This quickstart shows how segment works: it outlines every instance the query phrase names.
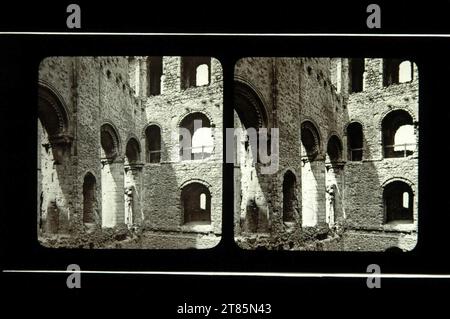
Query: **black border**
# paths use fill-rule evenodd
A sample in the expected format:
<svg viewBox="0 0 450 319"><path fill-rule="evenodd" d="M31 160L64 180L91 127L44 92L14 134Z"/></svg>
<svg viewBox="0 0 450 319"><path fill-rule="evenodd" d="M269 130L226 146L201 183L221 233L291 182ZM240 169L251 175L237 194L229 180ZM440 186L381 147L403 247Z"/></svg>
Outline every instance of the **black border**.
<svg viewBox="0 0 450 319"><path fill-rule="evenodd" d="M446 183L449 176L446 161L449 113L448 102L448 85L450 38L428 37L344 37L250 36L226 36L174 35L148 36L1 35L0 39L2 67L0 73L2 151L1 269L65 269L68 264L76 263L86 270L235 271L364 273L369 264L380 264L383 273L449 274L450 264L445 257L450 239L447 228L450 224L449 199ZM413 251L405 253L248 251L238 249L233 240L233 180L225 178L223 182L223 240L216 248L208 250L110 250L44 249L36 241L35 212L36 199L35 156L36 133L37 67L43 58L49 56L128 55L198 55L215 57L222 63L224 74L224 127L233 127L232 90L234 61L247 56L364 57L406 57L416 62L419 68L420 157L419 162L419 243ZM368 30L365 25L365 4L306 5L299 11L296 5L273 5L262 13L238 6L214 10L211 2L205 12L218 14L200 23L194 23L183 15L181 19L170 19L154 10L153 19L145 20L145 13L120 6L96 7L80 2L86 14L82 31L151 32L351 32L373 34L378 30ZM173 305L184 298L241 302L267 302L273 298L281 297L279 311L297 308L296 294L278 297L279 291L306 288L311 295L318 295L328 291L335 297L330 303L345 297L340 288L354 288L358 291L369 291L364 279L315 279L176 276L86 275L85 287L103 287L112 291L125 287L134 287L132 296L147 297L149 287L156 287L161 298L175 298L160 305ZM450 33L446 15L450 10L450 4L447 0L439 5L420 6L405 2L394 5L383 4L383 33ZM32 19L18 18L22 11L17 8L2 11L0 31L67 31L62 20L43 19L39 14L46 10L48 16L57 16L64 5L48 6L42 4L26 7ZM18 290L35 287L65 288L65 275L1 274L9 289ZM403 287L403 292L432 287L446 288L450 280L383 280L383 287ZM225 164L222 176L232 176L232 164ZM226 298L228 288L232 288L235 298ZM381 297L375 295L373 301L381 303ZM181 288L187 286L193 287L188 293ZM201 8L191 8L184 14Z"/></svg>

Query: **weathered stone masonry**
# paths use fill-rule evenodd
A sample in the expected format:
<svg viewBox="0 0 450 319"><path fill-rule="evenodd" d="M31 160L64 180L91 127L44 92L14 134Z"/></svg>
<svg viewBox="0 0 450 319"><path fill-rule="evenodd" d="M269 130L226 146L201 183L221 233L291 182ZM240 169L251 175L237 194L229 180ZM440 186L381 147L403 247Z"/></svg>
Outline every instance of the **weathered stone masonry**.
<svg viewBox="0 0 450 319"><path fill-rule="evenodd" d="M221 234L222 118L222 70L219 61L210 58L166 57L56 57L43 60L39 69L38 178L38 221L41 242L49 246L77 246L102 247L106 245L118 245L106 235L123 231L128 239L120 243L120 247L171 248L212 247L218 243ZM207 118L214 145L207 155L196 150L198 145L190 145L200 158L180 159L179 124L192 113L202 114ZM202 189L199 199L187 207L182 199L183 189L193 190ZM193 212L199 216L207 215L203 221L186 222L186 217ZM190 72L190 82L185 84L186 72ZM146 130L149 126L160 130ZM201 65L203 74L197 72Z"/></svg>
<svg viewBox="0 0 450 319"><path fill-rule="evenodd" d="M413 62L391 59L297 58L246 58L238 61L235 68L235 127L279 127L279 170L273 175L260 175L260 163L251 164L251 152L241 146L240 163L235 166L235 219L236 239L239 245L245 248L330 250L385 250L394 246L409 251L417 243L418 199L418 70ZM252 121L250 113L257 119L267 117L263 122ZM408 131L406 139L397 133L401 130ZM245 136L239 142L245 143Z"/></svg>

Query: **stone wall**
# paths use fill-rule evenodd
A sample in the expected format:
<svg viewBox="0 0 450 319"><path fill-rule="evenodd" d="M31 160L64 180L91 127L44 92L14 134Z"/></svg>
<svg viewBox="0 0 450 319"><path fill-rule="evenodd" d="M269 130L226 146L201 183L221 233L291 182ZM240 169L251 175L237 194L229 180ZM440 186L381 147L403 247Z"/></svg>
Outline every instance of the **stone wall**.
<svg viewBox="0 0 450 319"><path fill-rule="evenodd" d="M280 164L277 173L270 176L260 177L258 185L249 186L247 176L240 169L240 182L235 181L235 189L241 192L241 196L235 194L236 199L245 199L248 192L259 188L268 204L269 230L265 235L242 232L239 228L236 234L238 244L246 248L262 247L276 249L280 247L295 247L302 250L302 232L313 226L319 234L323 223L330 228L325 236L332 237L338 233L334 224L357 233L360 248L356 249L353 235L343 236L337 245L335 240L321 246L321 249L353 250L384 250L394 245L406 250L415 247L412 243L417 236L417 216L418 151L406 158L383 158L381 120L392 110L402 109L410 113L415 123L417 138L418 108L418 85L417 66L414 66L413 82L383 86L383 59L366 59L363 75L363 92L350 93L349 59L341 58L246 58L238 61L235 68L235 81L247 83L259 96L269 116L269 125L280 128ZM412 186L414 194L414 222L410 225L386 225L384 215L383 188L390 180L407 180ZM282 188L283 177L288 168L297 176L298 215L295 223L281 223L281 213L283 198ZM346 127L351 121L358 121L363 126L363 161L354 162L348 161ZM307 157L306 151L301 142L301 124L305 121L311 122L317 131L318 151L313 159ZM328 142L332 136L336 136L340 145L339 158L332 163L327 153ZM377 239L371 232L386 234L384 244L376 243ZM240 205L241 212L246 205Z"/></svg>
<svg viewBox="0 0 450 319"><path fill-rule="evenodd" d="M135 220L142 220L141 226L157 230L181 230L183 222L180 201L181 187L191 181L199 180L208 185L212 196L212 226L205 233L214 233L212 241L217 243L221 232L222 146L222 71L220 63L216 59L211 60L211 80L209 85L180 90L180 57L163 57L162 95L147 97L144 57L135 58L129 57L53 57L42 60L39 70L39 80L57 92L67 109L71 129L74 137L67 166L71 173L63 173L68 185L66 194L56 195L65 200L59 204L67 212L69 235L78 236L88 231L83 222L83 182L86 174L90 173L97 179L95 192L97 213L105 218L97 227L112 227L126 222L126 204L124 188L133 186L136 192L134 198ZM214 126L215 153L209 159L181 162L178 158L178 126L184 116L197 110L206 114ZM161 128L163 148L161 164L145 163L145 139L143 132L149 123L157 123ZM100 129L105 124L111 126L117 139L117 155L112 163L102 161ZM41 188L45 194L49 194L52 162L52 158L38 145L40 153ZM126 157L126 146L131 137L138 141L140 153L137 164L131 172ZM41 207L46 207L48 200L46 195ZM136 76L136 59L140 67ZM46 139L41 130L40 138Z"/></svg>
<svg viewBox="0 0 450 319"><path fill-rule="evenodd" d="M393 180L404 180L411 183L414 194L414 222L410 225L405 225L396 229L401 232L412 233L409 241L405 244L400 239L397 246L407 249L412 249L416 244L411 244L412 238L417 240L418 218L418 149L412 156L397 158L383 158L382 131L381 123L384 117L392 111L397 110L406 110L412 117L414 122L418 123L418 104L419 100L418 85L418 72L417 67L414 63L414 71L415 75L412 82L395 84L383 88L382 70L383 59L365 59L366 63L365 87L363 92L348 95L347 105L349 117L349 121L357 121L363 125L363 162L347 162L345 169L345 182L344 205L349 228L384 231L393 231L392 227L385 224L385 217L383 199L383 186ZM368 241L377 241L372 236L366 236ZM416 140L418 144L418 125L416 125ZM402 238L403 234L399 233L397 237ZM367 243L360 243L367 248ZM389 248L387 243L383 249Z"/></svg>

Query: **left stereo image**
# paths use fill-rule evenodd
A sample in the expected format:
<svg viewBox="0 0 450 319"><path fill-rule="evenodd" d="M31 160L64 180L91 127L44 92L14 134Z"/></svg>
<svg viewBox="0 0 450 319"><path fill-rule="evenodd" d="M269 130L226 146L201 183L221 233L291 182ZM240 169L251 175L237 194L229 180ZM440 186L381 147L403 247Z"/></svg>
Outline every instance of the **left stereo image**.
<svg viewBox="0 0 450 319"><path fill-rule="evenodd" d="M38 89L37 180L37 215L38 241L45 247L58 248L193 249L212 248L220 242L222 229L223 79L222 67L219 60L209 57L143 56L47 57L40 63Z"/></svg>

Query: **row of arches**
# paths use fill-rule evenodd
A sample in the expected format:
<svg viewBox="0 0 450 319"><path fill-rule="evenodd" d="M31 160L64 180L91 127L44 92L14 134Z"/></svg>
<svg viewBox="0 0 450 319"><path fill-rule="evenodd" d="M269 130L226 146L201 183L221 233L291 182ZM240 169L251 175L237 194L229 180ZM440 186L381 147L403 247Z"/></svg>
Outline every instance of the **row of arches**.
<svg viewBox="0 0 450 319"><path fill-rule="evenodd" d="M405 157L411 155L415 152L417 147L416 126L411 115L408 111L402 109L398 109L388 112L383 118L381 122L381 136L382 154L383 158L392 158ZM347 143L347 152L349 161L360 161L363 159L364 145L364 138L363 127L361 123L354 121L347 125L346 129Z"/></svg>
<svg viewBox="0 0 450 319"><path fill-rule="evenodd" d="M392 59L383 59L382 66L383 86L387 87L394 84L407 83L413 81L416 75L414 73L414 65L410 60ZM348 60L349 86L349 93L356 93L364 91L364 84L365 62L365 58L352 58Z"/></svg>
<svg viewBox="0 0 450 319"><path fill-rule="evenodd" d="M179 126L180 132L180 156L181 160L205 159L211 156L214 150L213 139L213 126L209 118L203 112L194 112L185 116L181 121ZM160 163L162 159L163 148L161 128L158 124L150 124L144 129L145 147L145 163ZM107 159L111 159L119 154L118 146L121 138L113 136L115 130L112 125L103 125L101 129L102 158ZM126 146L125 159L128 164L135 164L141 161L141 148L140 143L136 137L130 137Z"/></svg>
<svg viewBox="0 0 450 319"><path fill-rule="evenodd" d="M295 173L289 170L285 173L281 182L282 202L282 220L286 226L300 219L303 226L314 226L321 222L333 224L340 218L345 218L343 198L344 178L344 145L337 134L330 134L326 144L326 153L321 150L322 141L318 128L312 121L306 120L301 123L301 146L299 160L301 160L302 179L298 182ZM240 160L235 163L235 211L239 212L235 218L239 222L236 227L244 231L257 232L264 231L269 218L269 206L268 199L275 195L269 186L271 179L259 172L260 164L255 158L256 153L246 141L241 148L235 148L241 153L236 155ZM416 146L415 135L411 130L414 118L404 109L397 109L386 114L381 121L383 152L385 158L411 155ZM258 129L270 126L270 119L267 115L262 98L252 86L239 80L235 82L235 127L241 127L245 130L252 127ZM398 184L383 186L383 201L385 209L384 224L400 220L413 221L412 187L407 184L400 186L401 191L393 192ZM358 122L351 122L345 129L347 140L348 161L359 161L363 160L364 144L363 126ZM406 199L402 211L399 205L400 192ZM297 193L297 187L301 183L301 197ZM298 198L302 198L300 206Z"/></svg>
<svg viewBox="0 0 450 319"><path fill-rule="evenodd" d="M197 87L209 85L211 78L210 70L211 66L211 58L207 57L181 57L181 89L187 89L193 87Z"/></svg>
<svg viewBox="0 0 450 319"><path fill-rule="evenodd" d="M384 158L406 157L413 154L417 146L415 127L412 116L406 110L395 110L390 112L383 118L381 126L382 134L382 153ZM347 160L352 161L360 161L363 159L364 145L364 140L363 127L361 123L354 121L347 125L345 133L347 137ZM309 121L304 121L301 125L302 157L313 160L320 154L320 146L321 144L319 131L313 122ZM342 142L338 136L334 134L328 139L326 153L327 161L332 162L343 161L343 146ZM245 116L242 121L245 123ZM248 114L246 110L243 114ZM252 123L255 124L262 125L257 123Z"/></svg>
<svg viewBox="0 0 450 319"><path fill-rule="evenodd" d="M120 204L121 173L120 162L115 161L118 153L119 137L114 127L110 124L104 124L101 128L101 138L102 154L107 154L107 161L103 162L102 171L102 225L105 227L110 227L122 222L122 218L117 218L123 205ZM141 195L142 189L141 173L142 165L139 164L140 152L140 145L136 138L130 138L127 143L125 155L125 172L123 184L125 189L125 209L124 222L129 225L142 223L143 219L140 207L143 199ZM180 198L185 224L194 223L211 224L211 193L206 185L198 182L193 182L184 186L181 190ZM197 113L193 113L185 117L182 121L180 127L186 127L192 133L197 124L191 125L190 119L196 119ZM91 214L92 210L88 209L93 205L87 205L84 214ZM209 123L201 122L200 128L209 126ZM92 185L91 178L86 180L88 187ZM208 118L199 112L204 122ZM83 217L83 220L92 220L93 218ZM153 126L149 126L145 131L152 130ZM149 152L150 160L153 153ZM86 192L87 195L93 192Z"/></svg>
<svg viewBox="0 0 450 319"><path fill-rule="evenodd" d="M382 185L382 196L384 213L383 224L414 223L414 194L411 181L402 179L393 179ZM286 224L295 221L299 214L297 187L297 179L294 173L289 169L283 174L282 192L283 196L282 207L282 221ZM326 222L331 226L337 218L342 217L341 212L338 208L335 196L336 189L327 188L329 204ZM304 225L308 225L307 223L303 222ZM301 216L304 218L308 216Z"/></svg>
<svg viewBox="0 0 450 319"><path fill-rule="evenodd" d="M211 194L209 189L204 183L194 182L189 182L181 188L180 200L181 204L184 224L211 224ZM111 198L104 200L103 196L108 196L105 185L102 185L102 205L108 205L102 209L101 215L99 215L97 196L97 182L95 177L90 171L84 175L82 190L83 198L83 211L82 220L85 225L95 225L100 223L104 218L107 219L111 212L111 207L107 202ZM136 186L125 188L125 199L124 222L129 226L141 224L144 218L140 216L139 207L136 196ZM107 222L101 224L104 227L112 227L117 223L108 224ZM102 180L102 183L106 183L109 181Z"/></svg>
<svg viewBox="0 0 450 319"><path fill-rule="evenodd" d="M130 71L130 82L137 94L145 95L149 97L159 95L163 93L163 81L165 74L163 56L152 56L145 58L129 57ZM181 57L180 75L181 87L184 90L193 87L199 87L209 85L211 81L211 58L207 57Z"/></svg>
<svg viewBox="0 0 450 319"><path fill-rule="evenodd" d="M190 160L205 159L211 156L214 150L213 131L214 126L208 116L201 112L193 112L185 116L181 121L179 125L180 134L179 139L180 151L179 155L181 160ZM162 145L161 129L159 125L151 124L146 127L144 132L146 149L146 163L161 163L163 150Z"/></svg>
<svg viewBox="0 0 450 319"><path fill-rule="evenodd" d="M124 160L120 155L122 151L121 140L114 124L105 123L99 127L99 161L101 165L100 176L96 176L92 171L86 172L82 178L81 194L82 222L88 229L97 225L104 227L112 227L120 223L124 223L130 226L141 223L144 219L141 208L142 194L142 177L141 148L139 140L135 137L129 138L126 144ZM60 233L69 231L69 220L73 210L77 209L76 199L78 195L73 193L74 166L71 160L73 153L70 114L57 91L43 83L39 88L38 121L38 230L46 233ZM198 222L211 223L211 194L208 186L197 181L185 185L180 191L180 198L184 223ZM160 126L151 125L146 128L148 159L155 162L153 153L160 154ZM197 130L211 126L206 116L201 113L194 113L186 116L181 122L181 127L187 127L188 131L194 133L194 144ZM191 120L195 120L201 118L200 123L191 124Z"/></svg>
<svg viewBox="0 0 450 319"><path fill-rule="evenodd" d="M321 144L319 131L313 122L307 120L301 123L301 127L302 157L310 161L315 160L320 153L320 146ZM343 149L341 140L337 135L333 134L329 138L327 143L326 158L328 162L337 162L342 160Z"/></svg>
<svg viewBox="0 0 450 319"><path fill-rule="evenodd" d="M383 157L388 158L405 157L411 155L416 151L417 143L415 127L412 117L408 111L398 109L390 112L382 119L381 126L382 141L381 139ZM362 124L356 121L352 121L347 126L344 133L347 137L347 160L352 161L360 161L363 159L364 145L364 136ZM319 154L320 148L320 136L316 127L311 121L304 121L301 127L301 138L305 153L309 159L313 159ZM337 135L332 135L328 141L326 154L328 161L333 162L342 160L342 143Z"/></svg>

